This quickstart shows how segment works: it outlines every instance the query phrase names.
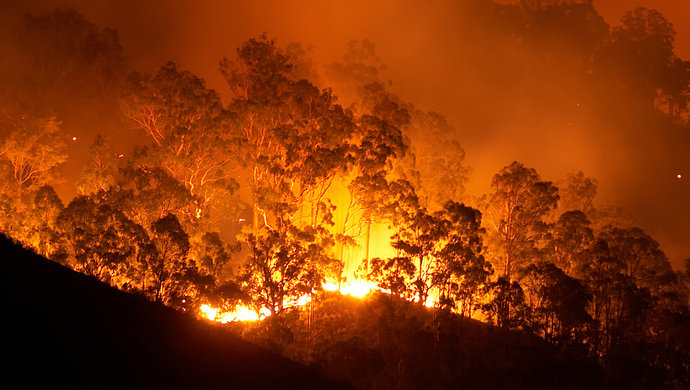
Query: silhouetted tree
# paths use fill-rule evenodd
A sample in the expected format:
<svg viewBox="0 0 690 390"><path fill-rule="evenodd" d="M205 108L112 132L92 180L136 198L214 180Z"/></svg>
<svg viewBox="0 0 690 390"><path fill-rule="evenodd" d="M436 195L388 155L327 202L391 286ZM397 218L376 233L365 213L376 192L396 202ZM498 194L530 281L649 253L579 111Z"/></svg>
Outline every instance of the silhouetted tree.
<svg viewBox="0 0 690 390"><path fill-rule="evenodd" d="M116 184L116 176L118 172L118 158L112 146L107 143L107 137L98 134L94 139L94 141L89 147L89 154L91 158L84 167L75 182L78 192L82 195L89 195L102 190L105 191Z"/></svg>
<svg viewBox="0 0 690 390"><path fill-rule="evenodd" d="M515 162L503 168L492 180L492 187L494 192L485 199L486 205L484 216L492 236L489 242L493 245L491 261L511 282L512 271L528 265L532 259L537 248L537 241L546 228L542 218L548 214L556 205L559 198L558 189L551 182L543 181L534 169L525 167L521 163Z"/></svg>
<svg viewBox="0 0 690 390"><path fill-rule="evenodd" d="M80 196L76 198L58 215L56 229L59 235L59 249L52 255L53 259L67 264L76 270L95 277L114 286L120 287L131 282L136 277L138 265L150 254L149 237L144 228L126 217L121 211L97 197Z"/></svg>

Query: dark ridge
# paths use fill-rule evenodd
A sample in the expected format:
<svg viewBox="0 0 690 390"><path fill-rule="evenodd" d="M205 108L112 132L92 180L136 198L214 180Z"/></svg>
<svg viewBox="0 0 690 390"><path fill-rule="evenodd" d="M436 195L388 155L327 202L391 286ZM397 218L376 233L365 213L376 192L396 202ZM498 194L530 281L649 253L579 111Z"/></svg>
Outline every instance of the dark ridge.
<svg viewBox="0 0 690 390"><path fill-rule="evenodd" d="M0 344L4 363L0 363L0 388L107 388L146 389L163 388L214 389L218 388L239 389L352 389L349 385L332 381L316 371L240 339L224 329L136 296L119 291L95 279L70 270L22 248L0 234L0 318L2 337Z"/></svg>

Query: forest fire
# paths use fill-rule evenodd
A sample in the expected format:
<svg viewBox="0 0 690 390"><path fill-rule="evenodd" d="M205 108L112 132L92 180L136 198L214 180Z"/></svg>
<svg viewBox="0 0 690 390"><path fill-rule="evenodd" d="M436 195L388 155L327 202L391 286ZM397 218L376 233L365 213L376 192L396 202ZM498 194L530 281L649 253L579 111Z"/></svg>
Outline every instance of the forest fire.
<svg viewBox="0 0 690 390"><path fill-rule="evenodd" d="M248 307L242 305L238 305L231 311L222 311L221 309L215 308L207 304L203 304L200 308L200 312L203 317L212 321L223 323L234 322L256 321L262 320L271 315L269 310L262 308L258 313ZM325 282L322 286L325 291L338 292L341 294L359 298L364 298L373 291L381 289L375 283L367 281L355 280L355 283L343 283L339 284L333 281ZM295 306L301 307L309 304L312 300L311 295L303 295L296 300Z"/></svg>
<svg viewBox="0 0 690 390"><path fill-rule="evenodd" d="M324 290L331 291L337 291L344 295L347 295L360 298L364 297L370 293L375 290L381 290L374 282L355 279L353 283L345 282L340 284L334 281L330 281L323 284Z"/></svg>
<svg viewBox="0 0 690 390"><path fill-rule="evenodd" d="M224 312L217 308L214 308L206 304L205 304L200 307L200 311L204 317L212 321L223 323L233 322L256 321L261 320L270 315L269 311L263 309L258 313L245 306L237 305L233 311Z"/></svg>
<svg viewBox="0 0 690 390"><path fill-rule="evenodd" d="M423 88L399 89L387 77L375 43L365 40L347 43L342 58L319 64L307 45L275 41L266 33L235 46L223 42L227 56L212 60L213 77L194 75L198 64L169 62L132 64L115 30L98 26L67 6L41 15L27 14L0 28L8 54L0 57L0 231L44 257L118 288L179 310L199 308L195 315L220 323L247 322L247 337L300 361L322 365L340 376L362 381L362 388L380 388L414 378L411 388L452 388L473 370L500 365L500 358L467 359L486 350L518 357L526 344L574 361L572 367L592 367L592 378L612 367L639 367L652 383L665 369L675 376L663 382L690 386L690 260L681 265L681 238L671 261L652 234L673 242L666 230L644 230L618 207L598 200L599 180L604 198L625 201L651 220L671 219L648 211L667 207L679 215L689 214L682 172L690 155L690 63L675 55L673 26L657 11L640 8L626 13L619 26L608 26L590 1L446 2L450 10L428 20L464 15L457 31L438 31L437 38L421 37L409 50L420 53L438 47L456 53L428 66ZM642 192L665 195L661 206L647 207ZM471 344L505 332L496 349ZM434 99L446 100L453 117L432 110ZM689 217L668 228L680 238ZM424 89L455 84L452 95ZM540 388L589 388L551 382ZM496 383L477 387L504 388Z"/></svg>

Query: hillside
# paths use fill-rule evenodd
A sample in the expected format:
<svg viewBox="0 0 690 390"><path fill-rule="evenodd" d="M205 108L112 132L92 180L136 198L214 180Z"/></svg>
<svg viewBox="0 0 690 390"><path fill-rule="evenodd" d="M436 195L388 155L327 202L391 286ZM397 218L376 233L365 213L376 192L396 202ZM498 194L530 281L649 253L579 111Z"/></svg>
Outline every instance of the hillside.
<svg viewBox="0 0 690 390"><path fill-rule="evenodd" d="M0 301L2 306L3 328L2 352L5 357L2 369L3 386L35 388L55 387L74 388L209 388L257 389L288 388L311 389L346 389L351 387L327 379L315 371L249 343L216 326L196 320L190 316L117 290L87 276L77 273L16 246L4 237L0 237Z"/></svg>

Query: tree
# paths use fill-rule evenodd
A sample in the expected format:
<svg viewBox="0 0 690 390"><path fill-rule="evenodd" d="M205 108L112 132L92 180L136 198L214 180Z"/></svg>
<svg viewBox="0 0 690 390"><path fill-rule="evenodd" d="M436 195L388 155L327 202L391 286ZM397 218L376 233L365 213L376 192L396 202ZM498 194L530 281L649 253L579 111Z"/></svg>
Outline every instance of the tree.
<svg viewBox="0 0 690 390"><path fill-rule="evenodd" d="M423 305L430 303L428 298L432 298L442 307L455 307L458 301L462 315L470 313L478 294L486 282L491 268L481 255L483 248L481 236L481 214L476 210L459 203L448 202L441 211L431 214L427 213L425 209L413 206L406 210L401 210L401 215L397 220L395 233L391 238L391 244L399 253L397 257L386 259L375 258L362 266L369 280L376 282L379 286L405 299L413 299ZM429 297L433 290L436 296Z"/></svg>
<svg viewBox="0 0 690 390"><path fill-rule="evenodd" d="M190 255L196 262L201 272L212 275L219 282L223 282L228 281L232 273L232 269L228 269L234 254L241 250L241 245L238 241L236 244L229 244L225 242L217 232L206 232L198 238L190 242Z"/></svg>
<svg viewBox="0 0 690 390"><path fill-rule="evenodd" d="M361 97L363 87L369 85L380 82L379 77L380 72L385 70L386 66L382 64L380 58L376 55L374 43L366 39L361 41L352 40L348 42L348 51L343 57L343 63L335 62L325 67L325 76L329 80L330 84L335 86L339 96L341 96L346 105L354 102Z"/></svg>
<svg viewBox="0 0 690 390"><path fill-rule="evenodd" d="M31 207L28 213L28 236L24 242L41 255L46 257L53 253L56 249L56 233L55 231L57 219L64 206L61 200L55 191L51 186L43 186L34 192Z"/></svg>
<svg viewBox="0 0 690 390"><path fill-rule="evenodd" d="M318 287L326 272L335 272L328 266L336 260L325 253L334 244L333 233L326 228L333 225L332 215L334 207L326 194L336 178L347 172L352 160L351 151L355 126L350 114L335 103L335 98L329 90L320 90L305 80L296 80L291 57L263 35L258 39L251 39L238 49L235 62L225 58L221 63L221 70L236 97L228 108L238 119L241 148L241 157L252 193L253 225L241 236L251 252L243 269L243 281L256 298L255 304L263 305L277 315L284 311L285 303L311 291L307 287Z"/></svg>
<svg viewBox="0 0 690 390"><path fill-rule="evenodd" d="M293 213L304 206L303 217L312 223L319 218L315 213L321 206L325 193L337 175L346 172L351 159L349 152L354 126L352 119L335 101L335 97L327 90L321 91L305 80L296 80L292 73L291 58L263 35L258 39L252 39L238 49L236 62L225 59L221 62L221 71L237 96L229 108L238 115L242 148L242 161L247 167L247 173L253 193L254 221L262 219L265 224L271 219L274 206L283 209L274 211Z"/></svg>
<svg viewBox="0 0 690 390"><path fill-rule="evenodd" d="M671 267L669 260L660 248L659 243L639 228L620 229L616 228L609 228L600 235L607 242L610 255L616 258L622 266L620 272L639 288L647 289L653 297L663 300L659 303L664 303L668 305L673 305L672 301L663 302L666 294L672 292L677 281L676 276Z"/></svg>
<svg viewBox="0 0 690 390"><path fill-rule="evenodd" d="M26 231L25 217L26 215L26 206L21 201L21 199L5 194L0 194L0 230L3 234L16 240L20 240L25 237Z"/></svg>
<svg viewBox="0 0 690 390"><path fill-rule="evenodd" d="M197 199L194 212L198 217L209 214L216 220L222 217L229 217L238 213L239 206L232 196L238 189L238 184L234 177L236 166L237 138L228 113L223 107L219 95L213 90L207 89L203 80L186 71L179 71L175 63L169 62L154 75L133 73L129 77L121 101L122 110L136 128L142 130L152 141L151 147L142 149L132 157L136 164L147 170L160 168L165 170L170 176L181 182L191 195Z"/></svg>
<svg viewBox="0 0 690 390"><path fill-rule="evenodd" d="M500 276L497 280L489 285L489 302L482 305L482 310L487 316L490 322L503 329L517 329L524 328L529 317L528 307L525 303L524 293L519 283L515 281L511 282L504 276Z"/></svg>
<svg viewBox="0 0 690 390"><path fill-rule="evenodd" d="M580 342L583 337L582 332L592 319L586 311L590 298L587 293L585 286L576 279L569 276L554 264L546 262L541 262L536 264L532 264L524 270L521 278L527 298L527 305L531 308L532 317L530 326L534 331L539 333L547 340L553 342L568 342L574 339Z"/></svg>
<svg viewBox="0 0 690 390"><path fill-rule="evenodd" d="M325 236L322 227L315 228L309 225L301 227L293 225L273 229L263 224L259 229L251 229L240 238L249 246L249 256L240 271L238 278L250 298L250 304L258 311L261 307L266 308L274 315L281 315L295 307L301 297L309 295L320 287L324 274L328 272L328 267L333 265L333 259L328 256L325 250L332 244L323 241ZM290 222L282 221L281 224Z"/></svg>
<svg viewBox="0 0 690 390"><path fill-rule="evenodd" d="M559 198L558 189L551 182L543 181L534 169L525 167L520 163L514 162L510 165L505 167L493 177L492 182L493 193L485 198L485 218L492 233L492 242L494 246L492 260L495 266L502 271L502 275L506 277L511 281L513 271L529 264L533 257L541 235L545 230L545 225L542 219L555 207Z"/></svg>
<svg viewBox="0 0 690 390"><path fill-rule="evenodd" d="M552 256L552 262L565 272L571 274L576 271L578 266L587 261L590 248L594 241L594 234L589 221L584 213L580 211L569 211L562 214L556 223L551 226L551 233L547 251Z"/></svg>
<svg viewBox="0 0 690 390"><path fill-rule="evenodd" d="M195 263L188 258L188 253L190 248L189 237L174 214L168 214L153 223L151 227L151 241L155 250L147 259L147 270L143 285L146 291L153 300L175 307L183 307L188 305L187 300L194 297L194 285L198 278L199 274Z"/></svg>
<svg viewBox="0 0 690 390"><path fill-rule="evenodd" d="M43 14L39 16L25 15L19 42L28 67L36 80L46 91L52 91L61 86L69 85L68 91L75 91L74 87L87 93L91 99L96 92L106 97L112 96L112 92L124 75L124 49L120 46L117 30L107 28L100 31L97 26L89 22L79 13L66 7L61 7L52 12Z"/></svg>
<svg viewBox="0 0 690 390"><path fill-rule="evenodd" d="M102 190L105 191L116 184L116 176L118 172L117 160L117 155L114 150L107 142L107 137L101 135L97 135L94 140L93 144L89 145L89 154L91 158L83 169L75 182L78 192L82 195L89 195Z"/></svg>
<svg viewBox="0 0 690 390"><path fill-rule="evenodd" d="M614 27L612 31L612 40L607 49L609 64L614 71L616 79L625 87L629 94L641 98L651 105L657 96L657 89L662 89L668 85L668 81L672 73L675 56L673 50L674 37L675 33L673 26L662 14L655 10L639 7L632 11L628 11L621 19L622 25Z"/></svg>
<svg viewBox="0 0 690 390"><path fill-rule="evenodd" d="M151 226L154 222L170 214L179 215L183 223L189 228L195 227L201 217L198 211L199 199L193 196L188 189L165 170L159 167L127 167L122 170L123 180L121 187L100 193L112 197L114 202L118 203L119 209L135 222L145 227Z"/></svg>
<svg viewBox="0 0 690 390"><path fill-rule="evenodd" d="M138 265L144 262L150 252L149 237L144 228L130 220L117 208L109 204L108 200L100 197L79 196L70 202L68 206L60 212L56 224L56 229L59 236L59 249L50 257L58 262L65 263L80 272L93 276L106 283L122 288L136 280Z"/></svg>
<svg viewBox="0 0 690 390"><path fill-rule="evenodd" d="M57 166L67 160L66 147L59 127L60 123L53 117L34 116L29 114L22 114L17 118L8 118L10 129L7 136L0 141L0 165L3 166L1 170L5 175L3 182L4 191L11 196L17 197L29 193L42 186L55 183L58 178Z"/></svg>
<svg viewBox="0 0 690 390"><path fill-rule="evenodd" d="M442 209L444 204L449 201L461 201L465 195L465 185L471 170L464 164L465 152L456 138L456 131L443 116L435 112L425 113L409 104L406 109L410 114L410 125L402 127L404 135L410 139L410 153L413 157L414 167L419 176L419 184L415 186L415 190L425 206L434 211Z"/></svg>
<svg viewBox="0 0 690 390"><path fill-rule="evenodd" d="M639 228L624 229L609 227L597 235L596 240L590 251L590 259L580 265L578 273L592 295L592 303L588 311L599 325L600 333L594 334L593 343L601 353L605 353L613 348L633 342L646 342L658 331L653 329L652 319L662 317L661 312L672 313L680 313L687 310L683 289L676 274L672 270L668 261L656 242Z"/></svg>
<svg viewBox="0 0 690 390"><path fill-rule="evenodd" d="M449 201L445 205L441 215L448 227L447 243L444 248L440 251L439 256L446 265L447 271L444 283L440 289L442 299L444 295L451 299L452 306L459 311L460 316L471 318L474 310L485 294L489 283L489 277L494 273L491 264L483 257L484 248L483 238L486 232L481 226L481 213L475 209L456 202Z"/></svg>
<svg viewBox="0 0 690 390"><path fill-rule="evenodd" d="M369 259L369 236L372 223L384 220L394 214L395 205L400 199L409 195L412 188L407 180L397 178L390 176L395 160L403 157L407 149L402 133L398 127L389 122L371 115L364 115L357 118L357 132L354 137L355 143L352 147L353 162L348 175L343 175L342 180L346 183L349 194L349 201L345 207L345 214L340 227L336 225L337 237L341 246L341 260L345 245L357 245L356 239L366 233L365 244L365 259Z"/></svg>
<svg viewBox="0 0 690 390"><path fill-rule="evenodd" d="M580 211L588 217L594 210L594 206L593 201L597 193L598 186L598 182L595 178L586 177L582 171L574 173L569 173L565 184L559 187L559 200L558 207L559 215L569 211Z"/></svg>

